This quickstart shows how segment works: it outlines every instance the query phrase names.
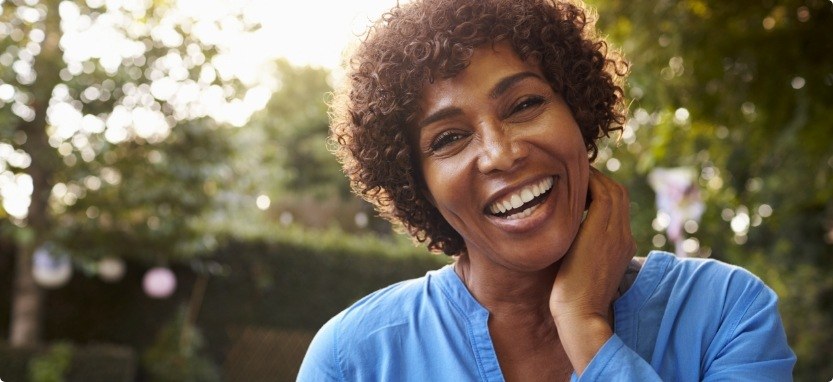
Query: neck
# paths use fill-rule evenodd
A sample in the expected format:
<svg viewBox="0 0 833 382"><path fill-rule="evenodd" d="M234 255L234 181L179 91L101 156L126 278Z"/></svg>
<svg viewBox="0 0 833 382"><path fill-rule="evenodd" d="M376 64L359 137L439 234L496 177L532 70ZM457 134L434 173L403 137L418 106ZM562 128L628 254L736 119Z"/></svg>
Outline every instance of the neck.
<svg viewBox="0 0 833 382"><path fill-rule="evenodd" d="M462 255L455 264L455 270L476 300L489 311L489 331L501 366L508 379L529 380L531 376L522 373L523 369L533 368L538 371L539 376L568 375L572 368L561 346L559 334L549 309L549 298L559 263L554 264L542 270L533 272L523 272L495 266L489 262L479 262L471 257ZM542 371L547 367L556 368L547 372ZM525 377L512 378L508 377L516 374Z"/></svg>
<svg viewBox="0 0 833 382"><path fill-rule="evenodd" d="M549 298L559 263L554 264L542 270L530 272L519 271L497 266L490 262L480 262L467 255L463 255L455 262L455 270L475 299L489 311L491 319L500 322L508 322L532 324L536 322L542 323L548 326L552 324L552 316L549 310Z"/></svg>

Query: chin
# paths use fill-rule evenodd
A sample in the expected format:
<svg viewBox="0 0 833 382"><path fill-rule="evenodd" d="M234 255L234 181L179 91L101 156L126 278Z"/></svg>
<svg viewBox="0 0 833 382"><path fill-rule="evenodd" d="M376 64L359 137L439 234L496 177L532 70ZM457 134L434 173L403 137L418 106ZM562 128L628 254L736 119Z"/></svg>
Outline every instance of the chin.
<svg viewBox="0 0 833 382"><path fill-rule="evenodd" d="M511 267L519 271L528 272L535 272L544 270L553 266L560 262L566 253L559 253L555 254L550 251L543 253L529 253L525 258L521 259L517 258L513 259Z"/></svg>

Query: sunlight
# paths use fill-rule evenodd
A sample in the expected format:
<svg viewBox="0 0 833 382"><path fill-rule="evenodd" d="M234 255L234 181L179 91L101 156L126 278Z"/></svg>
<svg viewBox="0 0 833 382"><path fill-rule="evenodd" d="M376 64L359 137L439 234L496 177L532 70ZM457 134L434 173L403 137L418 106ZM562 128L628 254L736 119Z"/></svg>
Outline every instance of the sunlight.
<svg viewBox="0 0 833 382"><path fill-rule="evenodd" d="M27 174L13 174L9 171L5 171L0 174L0 196L2 196L2 205L5 211L14 218L23 219L27 217L29 205L31 204L31 195L33 188L33 182L31 177Z"/></svg>
<svg viewBox="0 0 833 382"><path fill-rule="evenodd" d="M274 59L284 58L295 65L310 65L331 69L337 77L343 52L348 46L357 42L368 26L386 10L396 4L396 0L341 1L329 0L313 0L290 4L271 0L250 0L243 2L224 0L179 0L153 25L146 23L152 0L86 0L86 6L101 12L91 17L74 2L62 1L59 7L63 32L60 44L67 67L60 74L64 81L95 71L95 61L110 75L124 69L124 65L140 68L145 64L145 55L151 47L141 41L142 36L148 35L161 46L172 49L168 54L147 65L145 71L126 71L135 81L146 75L150 81L141 85L129 83L120 89L125 95L109 112L96 115L84 114L79 102L107 101L115 90L108 84L94 84L76 96L70 96L64 84L54 89L47 113L51 145L67 160L74 159L74 153L79 153L84 160L95 158L87 137L100 133L109 143L116 144L139 138L152 143L164 140L178 121L206 117L237 127L246 126L251 115L265 107L279 83L272 72ZM29 157L2 152L0 158L3 164L2 191L3 207L10 216L25 219L30 202L31 178L5 170L7 165L21 169L28 167ZM19 92L13 85L2 83L0 87L0 103L10 103L12 112L27 121L34 119L34 110L29 107L25 92ZM35 75L32 64L41 47L37 43L28 47L11 66L24 84L34 81ZM215 84L218 77L223 80L237 79L249 88L241 99L229 99L230 90ZM218 46L218 53L209 60L196 44L182 48L185 36L180 33L189 33L199 41ZM31 7L20 7L18 17L35 23L44 16ZM43 42L43 30L33 29L31 38L34 42ZM172 113L167 117L159 109L160 103L171 107ZM189 72L194 67L198 74L196 81L190 79ZM247 25L261 25L253 32L247 31Z"/></svg>
<svg viewBox="0 0 833 382"><path fill-rule="evenodd" d="M352 42L356 41L359 35L363 34L369 25L385 11L396 4L396 0L372 0L356 1L312 0L294 3L290 7L287 3L268 0L252 0L245 9L247 18L262 23L263 27L242 51L252 52L260 50L272 57L284 57L296 65L310 65L334 68L340 64L343 50Z"/></svg>

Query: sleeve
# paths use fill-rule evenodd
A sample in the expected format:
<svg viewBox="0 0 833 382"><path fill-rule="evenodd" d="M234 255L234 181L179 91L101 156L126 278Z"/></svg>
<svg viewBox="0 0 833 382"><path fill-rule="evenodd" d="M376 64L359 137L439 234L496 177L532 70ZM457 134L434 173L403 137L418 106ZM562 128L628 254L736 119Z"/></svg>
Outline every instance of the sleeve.
<svg viewBox="0 0 833 382"><path fill-rule="evenodd" d="M337 357L337 320L339 316L336 316L324 325L319 331L313 339L302 362L296 381L301 382L336 381L344 381Z"/></svg>
<svg viewBox="0 0 833 382"><path fill-rule="evenodd" d="M784 328L777 307L777 296L772 290L756 278L750 300L739 302L727 318L729 324L725 330L721 330L715 340L717 344L714 357L706 367L704 374L704 381L792 381L792 369L797 359L788 344Z"/></svg>
<svg viewBox="0 0 833 382"><path fill-rule="evenodd" d="M662 381L650 364L624 344L620 337L615 334L599 349L580 377L573 373L571 380L573 382L602 381Z"/></svg>
<svg viewBox="0 0 833 382"><path fill-rule="evenodd" d="M704 272L695 277L686 277L687 289L693 293L678 301L678 305L688 310L669 309L682 315L672 314L667 319L672 320L681 335L659 349L666 349L677 356L670 361L671 374L685 370L693 372L690 379L709 382L726 381L792 381L792 369L797 359L787 343L785 331L778 311L776 294L759 279L747 271L732 267L728 274L721 272ZM572 381L661 381L657 368L626 345L615 333L598 351L581 376L573 374ZM701 354L691 341L706 339L706 347ZM715 323L714 331L700 332L695 328L709 328L703 323ZM654 362L664 363L665 356L658 356ZM697 353L692 355L688 348Z"/></svg>

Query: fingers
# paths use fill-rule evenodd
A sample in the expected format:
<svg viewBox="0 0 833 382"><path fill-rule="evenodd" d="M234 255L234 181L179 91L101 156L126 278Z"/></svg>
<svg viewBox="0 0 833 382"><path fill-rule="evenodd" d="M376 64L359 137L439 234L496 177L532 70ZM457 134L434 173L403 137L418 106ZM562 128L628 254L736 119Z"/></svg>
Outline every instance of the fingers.
<svg viewBox="0 0 833 382"><path fill-rule="evenodd" d="M622 185L603 174L596 169L591 167L588 191L590 201L587 219L591 219L601 224L605 227L604 231L607 232L625 227L630 234L629 213L630 202L627 189Z"/></svg>
<svg viewBox="0 0 833 382"><path fill-rule="evenodd" d="M600 207L609 208L610 212L608 216L606 234L620 241L620 249L619 253L622 259L629 261L636 254L636 244L633 238L630 222L630 203L629 192L625 186L613 180L596 169L592 169L591 174L591 178L595 178L597 186L595 191L605 196L600 196L604 202Z"/></svg>
<svg viewBox="0 0 833 382"><path fill-rule="evenodd" d="M630 260L635 253L636 248L630 228L628 192L625 187L594 169L591 169L588 191L591 200L587 217L582 224L572 246L561 262L550 297L550 309L555 319L564 314L588 314L600 316L608 316L610 303L616 296L616 292Z"/></svg>
<svg viewBox="0 0 833 382"><path fill-rule="evenodd" d="M616 264L614 268L625 267L636 253L636 243L633 238L630 223L630 203L629 194L626 187L595 169L591 167L588 193L591 200L586 218L576 242L587 241L594 242L593 249L607 255L606 261Z"/></svg>

